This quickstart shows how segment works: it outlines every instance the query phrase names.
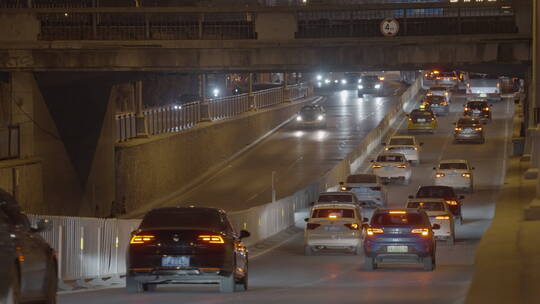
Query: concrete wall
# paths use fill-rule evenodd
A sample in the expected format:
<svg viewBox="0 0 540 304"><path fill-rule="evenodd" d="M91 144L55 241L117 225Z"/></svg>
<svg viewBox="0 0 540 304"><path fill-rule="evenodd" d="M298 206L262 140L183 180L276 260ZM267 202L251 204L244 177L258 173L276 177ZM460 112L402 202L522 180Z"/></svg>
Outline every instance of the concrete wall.
<svg viewBox="0 0 540 304"><path fill-rule="evenodd" d="M33 14L0 14L0 40L5 41L36 41L41 30L40 24L35 15Z"/></svg>
<svg viewBox="0 0 540 304"><path fill-rule="evenodd" d="M298 102L259 112L246 114L238 118L209 124L203 124L187 131L176 134L159 136L142 140L135 140L125 143L118 144L116 150L116 201L124 205L128 213L141 206L161 200L166 200L171 198L195 180L199 176L221 164L234 154L253 142L292 116L305 102Z"/></svg>
<svg viewBox="0 0 540 304"><path fill-rule="evenodd" d="M296 15L289 13L258 13L255 22L255 30L257 34L257 39L262 41L279 40L291 40L295 39L295 34L297 30L297 24Z"/></svg>

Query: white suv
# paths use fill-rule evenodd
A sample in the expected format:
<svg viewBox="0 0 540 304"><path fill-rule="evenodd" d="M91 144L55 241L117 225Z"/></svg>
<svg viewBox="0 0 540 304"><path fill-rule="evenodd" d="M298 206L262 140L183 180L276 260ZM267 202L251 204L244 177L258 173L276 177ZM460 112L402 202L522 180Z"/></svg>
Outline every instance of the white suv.
<svg viewBox="0 0 540 304"><path fill-rule="evenodd" d="M385 152L396 153L400 153L404 155L409 162L418 164L420 161L419 155L420 147L424 144L418 142L414 136L392 136L387 143L383 143Z"/></svg>
<svg viewBox="0 0 540 304"><path fill-rule="evenodd" d="M376 160L372 160L372 166L373 174L379 177L383 184L388 183L394 180L399 181L404 184L409 184L412 173L411 168L406 158L403 154L399 153L381 153Z"/></svg>
<svg viewBox="0 0 540 304"><path fill-rule="evenodd" d="M435 171L434 176L434 184L438 186L447 186L451 187L455 189L462 189L470 193L474 192L473 191L473 173L474 167L471 167L466 160L455 159L453 160L441 160L437 166L432 169Z"/></svg>
<svg viewBox="0 0 540 304"><path fill-rule="evenodd" d="M363 229L363 220L361 208L352 204L321 204L314 206L311 210L310 217L305 219L306 223L304 238L305 249L304 251L307 256L324 249L344 249L359 255L363 253L362 247Z"/></svg>
<svg viewBox="0 0 540 304"><path fill-rule="evenodd" d="M438 198L418 198L416 199L410 199L407 203L407 208L421 209L426 212L432 225L438 224L441 228L437 230L433 230L435 239L440 240L445 240L448 244L453 245L455 241L454 219L450 210L444 199Z"/></svg>

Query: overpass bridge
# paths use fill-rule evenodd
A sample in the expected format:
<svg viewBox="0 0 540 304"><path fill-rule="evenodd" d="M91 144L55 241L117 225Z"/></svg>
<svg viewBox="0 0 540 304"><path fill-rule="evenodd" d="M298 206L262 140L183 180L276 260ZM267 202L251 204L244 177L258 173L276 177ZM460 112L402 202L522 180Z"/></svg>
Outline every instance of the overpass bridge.
<svg viewBox="0 0 540 304"><path fill-rule="evenodd" d="M338 70L416 69L442 65L455 67L477 65L526 65L531 61L530 44L530 12L522 8L521 0L512 1L501 0L493 2L448 3L411 3L266 7L262 6L198 7L12 7L1 8L0 53L0 70L7 71L277 71L310 71L315 69ZM385 18L393 18L400 26L394 36L388 37L381 33L380 24Z"/></svg>

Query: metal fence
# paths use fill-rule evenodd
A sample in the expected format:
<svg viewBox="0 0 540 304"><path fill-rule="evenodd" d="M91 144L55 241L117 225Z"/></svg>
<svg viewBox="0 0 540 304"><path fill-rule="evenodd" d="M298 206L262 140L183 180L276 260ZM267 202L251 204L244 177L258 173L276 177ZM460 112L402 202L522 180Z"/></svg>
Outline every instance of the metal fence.
<svg viewBox="0 0 540 304"><path fill-rule="evenodd" d="M18 126L9 126L6 128L0 129L0 160L11 159L18 158L20 153L20 130Z"/></svg>
<svg viewBox="0 0 540 304"><path fill-rule="evenodd" d="M302 84L298 84L296 85L288 86L287 89L287 96L289 100L295 100L307 97L309 92L308 89L310 89L306 86Z"/></svg>
<svg viewBox="0 0 540 304"><path fill-rule="evenodd" d="M209 116L211 120L218 120L235 116L239 114L244 113L250 110L249 99L249 94L241 94L237 95L224 97L208 100L208 106Z"/></svg>
<svg viewBox="0 0 540 304"><path fill-rule="evenodd" d="M283 87L273 88L254 92L254 105L255 109L260 109L272 106L283 102L284 100L283 91Z"/></svg>
<svg viewBox="0 0 540 304"><path fill-rule="evenodd" d="M143 112L147 120L149 134L154 135L164 133L176 132L193 127L199 122L201 117L200 103L199 101L181 105L172 105L147 109L146 108Z"/></svg>

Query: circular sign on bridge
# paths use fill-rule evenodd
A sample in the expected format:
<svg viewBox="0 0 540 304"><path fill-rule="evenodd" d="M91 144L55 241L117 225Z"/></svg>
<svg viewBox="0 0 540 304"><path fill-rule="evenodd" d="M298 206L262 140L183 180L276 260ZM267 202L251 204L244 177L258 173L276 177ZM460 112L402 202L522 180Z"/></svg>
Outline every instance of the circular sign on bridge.
<svg viewBox="0 0 540 304"><path fill-rule="evenodd" d="M380 29L381 33L385 36L391 37L392 36L396 36L399 31L399 23L396 19L392 18L387 18L383 20L382 20L380 24Z"/></svg>

